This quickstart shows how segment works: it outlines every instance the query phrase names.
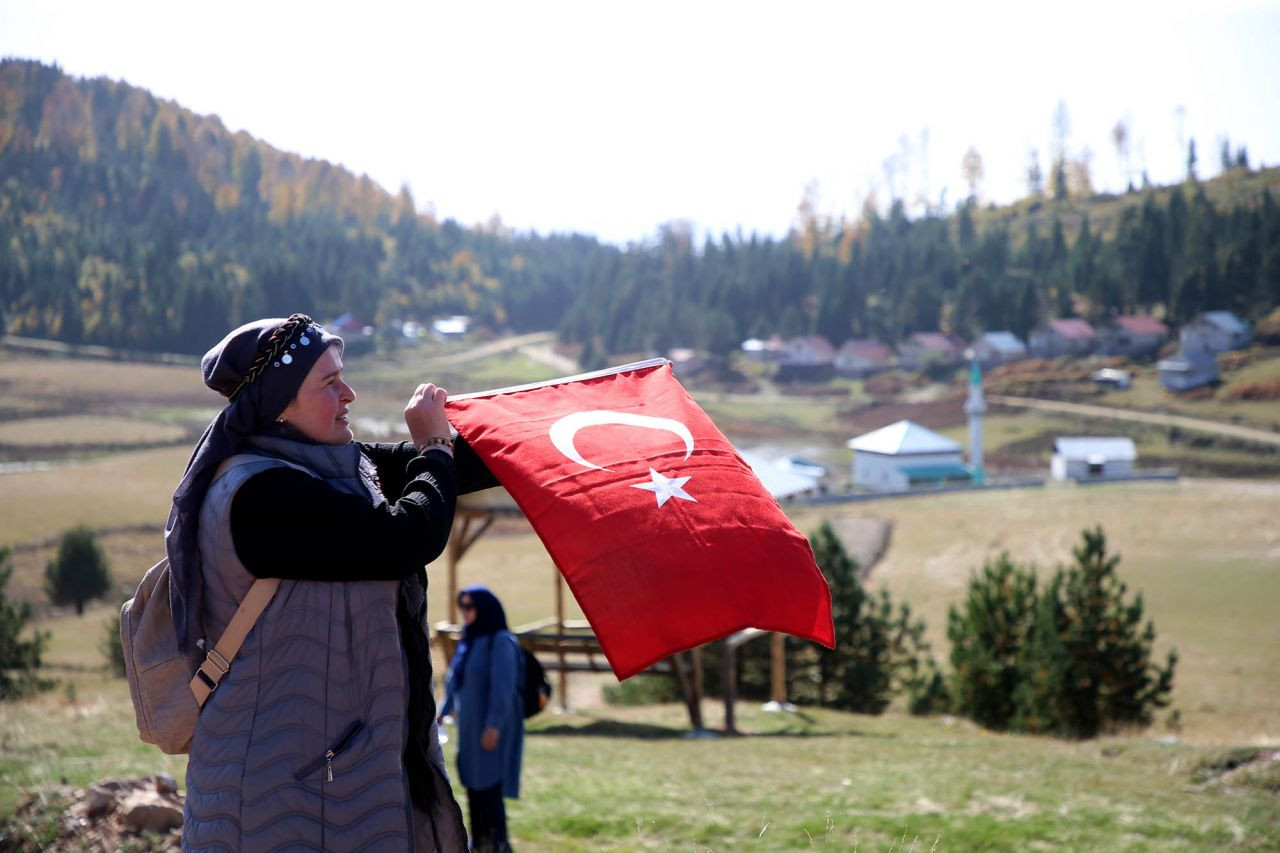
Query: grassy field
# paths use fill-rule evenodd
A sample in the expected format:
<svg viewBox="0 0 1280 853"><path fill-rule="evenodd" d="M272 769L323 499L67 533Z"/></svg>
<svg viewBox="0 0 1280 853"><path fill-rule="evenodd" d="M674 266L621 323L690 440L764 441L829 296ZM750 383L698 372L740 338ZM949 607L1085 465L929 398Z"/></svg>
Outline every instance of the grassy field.
<svg viewBox="0 0 1280 853"><path fill-rule="evenodd" d="M1280 742L1280 627L1273 610L1280 597L1280 483L1186 480L1182 481L945 495L800 511L795 518L802 530L812 530L823 518L864 515L889 519L895 525L890 549L872 574L872 585L884 585L926 619L932 646L945 654L946 609L962 597L970 572L1004 550L1017 560L1046 570L1068 561L1082 529L1099 523L1107 534L1109 549L1121 555L1120 573L1132 592L1140 592L1158 632L1158 651L1175 645L1181 655L1173 700L1182 717L1183 737L1202 742Z"/></svg>
<svg viewBox="0 0 1280 853"><path fill-rule="evenodd" d="M1213 392L1213 396L1205 399L1191 399L1169 392L1160 385L1158 373L1154 367L1146 367L1134 372L1132 386L1125 390L1112 389L1088 400L1101 405L1164 412L1246 425L1268 430L1280 430L1280 400L1261 401L1224 399L1224 394L1232 385L1245 382L1265 382L1280 378L1280 351L1276 347L1254 347L1259 359L1238 369L1224 373L1221 384Z"/></svg>
<svg viewBox="0 0 1280 853"><path fill-rule="evenodd" d="M891 545L871 576L926 619L935 652L945 662L945 611L962 596L969 573L1002 550L1045 569L1068 559L1082 527L1102 524L1131 589L1142 593L1162 650L1175 645L1181 656L1173 699L1180 723L1084 743L991 734L947 717L911 718L895 710L879 718L806 709L800 714L767 714L748 702L737 709L744 738L688 741L686 712L679 707L614 708L599 703L599 678L574 677L572 713L546 713L533 721L527 743L523 798L510 807L516 842L522 850L809 848L887 850L1280 848L1280 800L1260 787L1197 784L1192 772L1234 746L1280 745L1280 625L1274 614L1280 588L1280 481L1186 479L1174 482L975 493L792 509L797 525L808 533L824 520L884 519L892 525ZM0 704L0 825L26 792L65 782L80 786L111 775L169 772L182 778L183 762L137 742L125 685L102 674L99 644L116 602L96 603L81 618L43 605L41 574L57 536L77 522L111 531L100 537L120 586L130 588L163 550L159 529L191 448L185 444L108 455L0 477L0 544L17 544L11 594L39 605L39 627L52 635L45 662L58 687L33 699ZM8 359L0 364L0 384L10 395L0 412L0 444L57 435L69 441L95 417L122 442L153 440L162 433L128 433L135 422L155 430L190 429L195 414L211 414L210 400L190 368ZM740 399L708 389L694 392L732 439L828 449L827 462L848 466L843 440L856 432L848 408L861 392L851 387L849 397ZM502 595L514 624L553 614L556 576L544 549L523 522L502 522L474 546L460 566L460 583L486 583ZM360 413L395 420L424 353L350 365ZM546 378L560 373L515 351L452 367L434 377L467 391ZM1079 432L1083 422L1055 415L993 413L985 435L988 453L1033 448L1047 435ZM430 617L444 619L446 578L442 562L431 568ZM1156 429L1135 434L1147 465L1169 442ZM708 702L703 714L712 728L721 725L720 708ZM1236 463L1230 448L1203 448Z"/></svg>

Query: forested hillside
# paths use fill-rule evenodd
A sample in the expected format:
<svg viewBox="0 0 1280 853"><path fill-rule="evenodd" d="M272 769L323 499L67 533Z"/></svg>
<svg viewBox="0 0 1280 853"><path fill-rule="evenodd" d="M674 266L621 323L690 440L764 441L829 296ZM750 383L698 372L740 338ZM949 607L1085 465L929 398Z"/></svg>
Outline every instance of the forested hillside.
<svg viewBox="0 0 1280 853"><path fill-rule="evenodd" d="M868 207L855 222L832 221L802 204L793 233L786 239L727 236L697 244L681 225L665 225L648 244L619 249L585 236L512 235L499 225L468 228L418 213L407 190L394 195L338 166L289 154L122 82L76 79L35 61L0 61L0 313L9 333L146 349L200 353L232 325L254 317L304 310L326 319L348 312L374 324L446 313L470 313L481 326L521 330L558 328L565 341L586 344L584 361L597 364L616 354L684 344L726 354L746 336L818 332L838 343L855 334L894 342L911 331L941 329L967 335L986 328L1025 332L1043 317L1079 314L1095 318L1114 310L1152 310L1177 323L1206 308L1227 308L1254 318L1280 303L1280 169L1252 170L1242 157L1211 182L1138 190L1119 197L1070 197L1062 190L995 210L966 202L957 211L910 219L900 202Z"/></svg>

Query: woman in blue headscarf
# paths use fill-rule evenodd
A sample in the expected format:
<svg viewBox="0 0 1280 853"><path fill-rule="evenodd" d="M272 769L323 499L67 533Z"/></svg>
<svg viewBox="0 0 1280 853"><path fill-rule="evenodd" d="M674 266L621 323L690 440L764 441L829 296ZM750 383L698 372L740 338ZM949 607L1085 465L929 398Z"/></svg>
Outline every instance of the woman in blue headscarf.
<svg viewBox="0 0 1280 853"><path fill-rule="evenodd" d="M495 851L510 850L503 797L518 798L523 742L523 706L521 695L524 660L517 638L509 630L503 607L491 591L481 585L462 589L457 601L464 623L463 636L450 665L446 696L440 715L456 714L458 729L457 763L460 779L467 790L471 823L471 837L474 850Z"/></svg>

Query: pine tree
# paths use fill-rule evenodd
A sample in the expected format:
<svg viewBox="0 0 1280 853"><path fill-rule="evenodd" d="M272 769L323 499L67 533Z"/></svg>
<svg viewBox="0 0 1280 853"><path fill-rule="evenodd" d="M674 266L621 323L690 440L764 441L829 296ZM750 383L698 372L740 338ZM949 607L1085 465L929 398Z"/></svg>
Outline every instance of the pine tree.
<svg viewBox="0 0 1280 853"><path fill-rule="evenodd" d="M111 578L106 558L91 529L81 526L68 531L61 539L56 557L45 566L46 591L51 603L56 605L75 604L77 615L82 615L85 602L102 596L111 589Z"/></svg>
<svg viewBox="0 0 1280 853"><path fill-rule="evenodd" d="M1021 656L1032 627L1036 600L1036 580L1034 574L1014 564L1007 553L1002 553L994 563L987 562L980 573L970 578L965 598L959 607L953 605L948 612L948 637L951 643L951 666L950 692L955 711L989 728L1002 729L1007 728L1015 714L1014 694L1021 678Z"/></svg>
<svg viewBox="0 0 1280 853"><path fill-rule="evenodd" d="M24 602L16 603L9 601L6 590L12 575L12 567L8 564L9 552L8 548L0 548L0 700L20 697L50 686L50 682L39 677L37 673L41 664L41 657L49 637L48 633L37 631L28 638L23 638L31 612L30 605Z"/></svg>
<svg viewBox="0 0 1280 853"><path fill-rule="evenodd" d="M1117 576L1118 555L1108 555L1102 528L1083 531L1081 544L1073 550L1074 564L1059 572L1045 590L1036 613L1036 623L1020 667L1023 680L1017 693L1016 727L1084 739L1121 726L1149 724L1154 709L1167 706L1178 655L1172 649L1163 668L1151 662L1156 630L1150 620L1143 626L1143 602L1140 594L1126 602L1127 587Z"/></svg>
<svg viewBox="0 0 1280 853"><path fill-rule="evenodd" d="M815 559L830 584L836 648L817 652L816 674L819 681L822 704L848 711L880 714L898 692L907 691L913 712L921 713L933 710L939 705L941 679L924 638L924 621L912 618L910 610L904 603L896 609L886 589L870 595L859 581L857 560L849 555L830 523L825 523L810 536ZM792 676L806 677L802 670Z"/></svg>

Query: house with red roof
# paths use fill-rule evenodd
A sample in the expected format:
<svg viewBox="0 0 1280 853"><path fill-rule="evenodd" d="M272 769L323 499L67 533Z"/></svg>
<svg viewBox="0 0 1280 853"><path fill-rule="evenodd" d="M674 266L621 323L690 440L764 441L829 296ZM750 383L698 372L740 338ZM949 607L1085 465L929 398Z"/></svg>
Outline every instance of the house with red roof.
<svg viewBox="0 0 1280 853"><path fill-rule="evenodd" d="M897 352L901 366L907 369L918 370L937 365L955 365L961 361L965 345L962 340L940 332L915 332L897 346Z"/></svg>
<svg viewBox="0 0 1280 853"><path fill-rule="evenodd" d="M863 377L889 366L893 354L888 347L879 341L872 339L852 339L845 342L836 354L834 360L836 374L849 377Z"/></svg>
<svg viewBox="0 0 1280 853"><path fill-rule="evenodd" d="M1086 322L1078 318L1052 319L1033 330L1028 339L1029 349L1032 356L1042 358L1053 358L1061 356L1084 356L1094 352L1097 345L1097 336L1095 330Z"/></svg>
<svg viewBox="0 0 1280 853"><path fill-rule="evenodd" d="M1138 358L1155 355L1168 338L1170 331L1164 323L1148 315L1119 315L1110 318L1097 328L1098 352L1107 355L1120 355Z"/></svg>

